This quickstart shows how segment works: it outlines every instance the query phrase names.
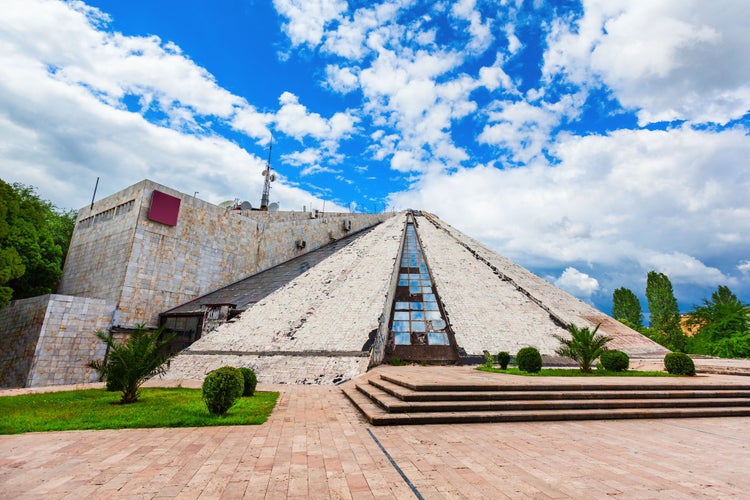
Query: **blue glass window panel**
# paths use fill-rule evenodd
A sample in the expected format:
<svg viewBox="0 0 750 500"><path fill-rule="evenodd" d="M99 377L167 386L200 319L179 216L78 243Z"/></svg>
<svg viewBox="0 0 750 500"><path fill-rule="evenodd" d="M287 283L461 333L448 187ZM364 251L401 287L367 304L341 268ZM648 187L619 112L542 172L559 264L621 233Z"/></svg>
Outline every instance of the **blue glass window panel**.
<svg viewBox="0 0 750 500"><path fill-rule="evenodd" d="M447 336L443 333L428 333L428 341L429 345L448 345Z"/></svg>
<svg viewBox="0 0 750 500"><path fill-rule="evenodd" d="M394 320L397 321L409 320L409 312L403 311L399 312L394 312Z"/></svg>
<svg viewBox="0 0 750 500"><path fill-rule="evenodd" d="M422 290L420 286L410 286L409 291L412 294L418 294L422 293Z"/></svg>
<svg viewBox="0 0 750 500"><path fill-rule="evenodd" d="M431 294L433 293L432 288L428 285L430 284L426 285L423 284L422 289L422 293L425 294Z"/></svg>
<svg viewBox="0 0 750 500"><path fill-rule="evenodd" d="M400 279L398 283L398 286L408 286L408 280L402 279Z"/></svg>
<svg viewBox="0 0 750 500"><path fill-rule="evenodd" d="M433 331L443 331L446 327L447 326L445 321L441 319L430 320L430 330Z"/></svg>
<svg viewBox="0 0 750 500"><path fill-rule="evenodd" d="M406 332L408 333L396 333L394 336L394 340L395 344L400 345L409 345L411 344L410 333Z"/></svg>
<svg viewBox="0 0 750 500"><path fill-rule="evenodd" d="M409 322L407 321L397 321L393 321L392 331L397 332L406 332L410 331Z"/></svg>
<svg viewBox="0 0 750 500"><path fill-rule="evenodd" d="M435 302L436 300L436 298L434 294L424 294L423 296L423 300L426 302Z"/></svg>
<svg viewBox="0 0 750 500"><path fill-rule="evenodd" d="M411 331L414 332L422 332L426 331L426 325L424 321L412 321L411 326Z"/></svg>
<svg viewBox="0 0 750 500"><path fill-rule="evenodd" d="M420 302L413 302L409 304L411 305L411 310L416 311L414 310L419 311L423 310L423 304Z"/></svg>
<svg viewBox="0 0 750 500"><path fill-rule="evenodd" d="M399 275L399 279L402 280L407 280L410 278L410 274L406 273L400 273Z"/></svg>
<svg viewBox="0 0 750 500"><path fill-rule="evenodd" d="M409 310L410 308L410 303L408 302L396 302L395 307L396 310Z"/></svg>
<svg viewBox="0 0 750 500"><path fill-rule="evenodd" d="M437 311L439 310L438 306L436 302L428 302L424 303L424 310L429 311Z"/></svg>
<svg viewBox="0 0 750 500"><path fill-rule="evenodd" d="M439 311L427 311L423 314L425 314L425 319L430 320L439 320L443 319Z"/></svg>
<svg viewBox="0 0 750 500"><path fill-rule="evenodd" d="M411 320L414 321L423 321L425 318L425 313L422 311L413 311L409 314L411 314Z"/></svg>

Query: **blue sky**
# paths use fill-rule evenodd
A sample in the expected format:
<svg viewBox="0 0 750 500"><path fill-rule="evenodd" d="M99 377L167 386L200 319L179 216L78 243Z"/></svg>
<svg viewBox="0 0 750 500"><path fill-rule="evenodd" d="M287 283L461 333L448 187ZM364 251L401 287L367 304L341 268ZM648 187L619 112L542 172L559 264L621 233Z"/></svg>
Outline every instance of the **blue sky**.
<svg viewBox="0 0 750 500"><path fill-rule="evenodd" d="M414 1L348 2L344 0L98 1L7 0L0 20L0 178L37 186L41 196L67 209L87 205L97 176L102 197L146 177L215 203L236 198L258 205L269 141L273 135L273 165L279 175L270 195L282 208L371 211L418 208L434 212L447 222L586 301L609 312L613 289L625 285L643 298L647 271L654 269L671 277L682 310L688 310L722 283L750 300L750 135L750 58L746 57L750 11L744 1L663 0L517 1Z"/></svg>

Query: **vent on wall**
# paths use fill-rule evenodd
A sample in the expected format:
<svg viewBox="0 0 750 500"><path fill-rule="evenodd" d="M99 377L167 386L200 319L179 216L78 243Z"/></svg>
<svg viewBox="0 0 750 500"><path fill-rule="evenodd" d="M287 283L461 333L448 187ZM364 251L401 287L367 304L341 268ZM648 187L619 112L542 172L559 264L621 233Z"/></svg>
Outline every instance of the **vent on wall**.
<svg viewBox="0 0 750 500"><path fill-rule="evenodd" d="M298 249L302 249L306 248L306 241L304 240L297 240L295 244Z"/></svg>
<svg viewBox="0 0 750 500"><path fill-rule="evenodd" d="M346 231L350 231L352 227L352 221L350 220L345 220L343 223L343 230Z"/></svg>

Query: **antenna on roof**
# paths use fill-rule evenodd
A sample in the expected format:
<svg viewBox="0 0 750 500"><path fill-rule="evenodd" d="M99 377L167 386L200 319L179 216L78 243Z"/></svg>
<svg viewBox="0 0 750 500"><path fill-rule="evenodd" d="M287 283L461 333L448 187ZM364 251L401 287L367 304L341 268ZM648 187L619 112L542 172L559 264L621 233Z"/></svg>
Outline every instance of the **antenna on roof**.
<svg viewBox="0 0 750 500"><path fill-rule="evenodd" d="M268 211L269 200L270 192L270 188L271 182L275 181L276 177L272 172L271 167L271 157L273 141L272 135L269 147L269 153L267 162L266 167L261 174L265 177L260 209L262 211Z"/></svg>

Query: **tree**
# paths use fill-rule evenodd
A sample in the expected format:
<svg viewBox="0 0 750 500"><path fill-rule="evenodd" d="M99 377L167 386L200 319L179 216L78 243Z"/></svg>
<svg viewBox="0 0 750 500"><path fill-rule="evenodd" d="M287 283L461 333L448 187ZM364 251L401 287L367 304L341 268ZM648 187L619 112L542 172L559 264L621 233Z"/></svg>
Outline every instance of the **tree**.
<svg viewBox="0 0 750 500"><path fill-rule="evenodd" d="M639 329L643 326L643 316L640 302L636 295L629 289L622 287L615 290L613 294L613 303L612 316L619 321L626 321L629 326Z"/></svg>
<svg viewBox="0 0 750 500"><path fill-rule="evenodd" d="M555 351L557 355L568 357L576 361L579 365L581 371L587 373L591 372L591 366L594 361L599 358L606 348L606 344L613 339L604 335L598 335L597 332L601 325L597 325L592 332L588 327L580 328L573 324L567 328L572 338L566 338L558 335L554 335L557 340L561 342L561 346Z"/></svg>
<svg viewBox="0 0 750 500"><path fill-rule="evenodd" d="M67 250L75 222L75 211L59 211L51 203L42 200L36 195L34 188L17 183L12 185L0 180L0 306L5 305L9 300L45 294L55 290L61 275L64 256Z"/></svg>
<svg viewBox="0 0 750 500"><path fill-rule="evenodd" d="M693 311L689 314L688 325L699 327L698 331L689 344L692 352L722 357L750 357L750 322L748 305L741 302L735 294L726 286L719 286L710 299L704 299L702 306L695 306Z"/></svg>
<svg viewBox="0 0 750 500"><path fill-rule="evenodd" d="M654 271L650 271L647 276L646 294L651 321L651 328L655 333L653 339L671 350L684 352L686 345L686 338L681 328L681 320L678 306L670 280L665 274Z"/></svg>
<svg viewBox="0 0 750 500"><path fill-rule="evenodd" d="M108 352L103 360L92 360L88 365L98 371L107 381L109 387L115 387L122 392L120 403L125 404L136 402L140 394L140 387L148 378L165 373L167 368L163 365L169 360L168 348L175 334L163 334L163 328L150 331L142 324L138 324L126 343L116 342L107 332L97 331L95 336L107 344Z"/></svg>

